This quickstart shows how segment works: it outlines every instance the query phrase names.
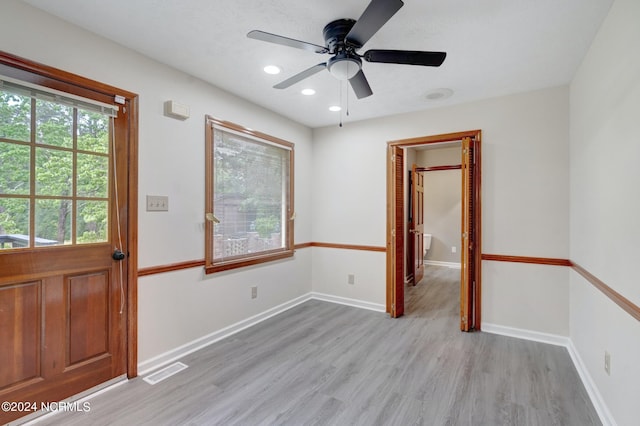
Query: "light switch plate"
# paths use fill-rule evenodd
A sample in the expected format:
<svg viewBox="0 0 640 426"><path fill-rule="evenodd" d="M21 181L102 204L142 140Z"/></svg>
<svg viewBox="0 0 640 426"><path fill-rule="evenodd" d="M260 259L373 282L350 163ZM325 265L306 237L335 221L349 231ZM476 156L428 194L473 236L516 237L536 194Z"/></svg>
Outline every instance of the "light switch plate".
<svg viewBox="0 0 640 426"><path fill-rule="evenodd" d="M146 198L147 207L146 210L149 211L168 211L168 196L147 195Z"/></svg>

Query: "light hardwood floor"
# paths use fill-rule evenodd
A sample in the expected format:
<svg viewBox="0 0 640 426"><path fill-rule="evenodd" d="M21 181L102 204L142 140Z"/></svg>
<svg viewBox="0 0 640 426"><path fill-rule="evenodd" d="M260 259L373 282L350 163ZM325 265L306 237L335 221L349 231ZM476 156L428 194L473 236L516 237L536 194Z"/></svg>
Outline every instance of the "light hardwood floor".
<svg viewBox="0 0 640 426"><path fill-rule="evenodd" d="M319 301L310 301L182 359L189 368L153 386L138 378L90 400L91 410L87 413L63 413L43 420L38 424L91 425L446 425L595 425L600 422L565 348L484 333L461 333L458 329L458 270L429 266L424 280L414 287L407 288L407 314L401 319L391 319L385 314Z"/></svg>

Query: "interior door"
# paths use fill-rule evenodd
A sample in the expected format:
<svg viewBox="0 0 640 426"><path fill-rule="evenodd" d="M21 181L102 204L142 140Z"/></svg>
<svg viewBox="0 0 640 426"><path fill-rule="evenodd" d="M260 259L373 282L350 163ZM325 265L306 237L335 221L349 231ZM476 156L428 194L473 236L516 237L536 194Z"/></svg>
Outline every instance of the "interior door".
<svg viewBox="0 0 640 426"><path fill-rule="evenodd" d="M425 269L423 248L424 242L423 236L424 234L424 175L417 171L417 165L412 164L412 190L411 205L413 221L410 231L413 236L414 247L413 254L413 268L414 286L423 279Z"/></svg>
<svg viewBox="0 0 640 426"><path fill-rule="evenodd" d="M127 159L118 143L126 133L127 111L121 108L116 118L80 108L1 91L3 114L0 118L0 156L10 153L16 167L8 167L6 161L0 174L0 306L0 401L24 402L56 402L126 373L126 326L127 256L113 256L116 249L126 254L127 228ZM0 412L0 424L28 414L34 406L17 410ZM114 170L123 171L117 177Z"/></svg>
<svg viewBox="0 0 640 426"><path fill-rule="evenodd" d="M392 251L393 255L391 258L392 267L387 269L391 271L392 294L390 315L394 318L401 317L404 313L404 210L404 184L403 180L404 170L404 153L402 148L398 147L390 147L390 178L393 183L390 188L392 192L390 199L394 199L394 204L389 206L391 229L392 243L394 248Z"/></svg>
<svg viewBox="0 0 640 426"><path fill-rule="evenodd" d="M460 330L469 331L475 327L475 308L471 302L474 301L473 295L476 282L476 258L475 254L476 232L475 226L476 208L476 194L474 194L475 164L474 139L466 137L462 139L462 159L461 163L462 173L462 202L461 268L460 293Z"/></svg>

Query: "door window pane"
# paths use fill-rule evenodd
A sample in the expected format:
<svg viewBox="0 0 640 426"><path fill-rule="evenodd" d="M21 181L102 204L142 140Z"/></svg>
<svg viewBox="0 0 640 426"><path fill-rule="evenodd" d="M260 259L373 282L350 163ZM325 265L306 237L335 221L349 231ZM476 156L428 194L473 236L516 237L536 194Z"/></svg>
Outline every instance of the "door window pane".
<svg viewBox="0 0 640 426"><path fill-rule="evenodd" d="M36 150L36 195L64 196L68 196L72 195L73 187L73 153L69 151L64 151L53 149L37 147Z"/></svg>
<svg viewBox="0 0 640 426"><path fill-rule="evenodd" d="M0 198L0 249L29 247L29 200L21 198Z"/></svg>
<svg viewBox="0 0 640 426"><path fill-rule="evenodd" d="M72 130L73 126L73 108L52 102L40 100L36 100L36 141L39 143L61 147L72 148L73 144Z"/></svg>
<svg viewBox="0 0 640 426"><path fill-rule="evenodd" d="M77 244L103 242L107 241L108 205L108 201L93 201L79 200L77 206Z"/></svg>
<svg viewBox="0 0 640 426"><path fill-rule="evenodd" d="M0 194L19 194L28 195L30 192L30 154L31 150L30 146L16 144L5 142L0 142Z"/></svg>
<svg viewBox="0 0 640 426"><path fill-rule="evenodd" d="M41 246L71 244L72 199L41 199L36 201L35 210L35 246Z"/></svg>
<svg viewBox="0 0 640 426"><path fill-rule="evenodd" d="M78 153L77 156L77 196L82 197L108 198L108 182L109 170L108 157L88 154Z"/></svg>
<svg viewBox="0 0 640 426"><path fill-rule="evenodd" d="M109 117L101 114L78 109L78 135L77 146L79 150L96 152L105 154L109 152Z"/></svg>
<svg viewBox="0 0 640 426"><path fill-rule="evenodd" d="M0 90L0 138L3 138L26 142L30 141L31 102L31 98L13 94Z"/></svg>

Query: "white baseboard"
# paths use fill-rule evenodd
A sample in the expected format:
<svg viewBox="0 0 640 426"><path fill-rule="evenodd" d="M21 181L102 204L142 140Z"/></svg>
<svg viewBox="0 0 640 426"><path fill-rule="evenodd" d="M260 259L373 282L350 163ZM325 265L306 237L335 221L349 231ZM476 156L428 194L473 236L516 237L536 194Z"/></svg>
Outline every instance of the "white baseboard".
<svg viewBox="0 0 640 426"><path fill-rule="evenodd" d="M507 336L517 338L560 346L567 348L569 354L582 382L599 417L604 426L616 426L616 423L581 358L569 337L515 328L492 324L483 322L481 328L483 332Z"/></svg>
<svg viewBox="0 0 640 426"><path fill-rule="evenodd" d="M481 329L484 332L511 337L555 345L567 347L570 341L568 337L552 334L504 326L482 322Z"/></svg>
<svg viewBox="0 0 640 426"><path fill-rule="evenodd" d="M439 266L443 266L456 269L461 269L461 264L458 262L449 262L430 260L425 260L424 263L426 265Z"/></svg>
<svg viewBox="0 0 640 426"><path fill-rule="evenodd" d="M570 339L567 349L590 398L598 414L603 426L616 426L617 424L614 419L599 391L574 345Z"/></svg>
<svg viewBox="0 0 640 426"><path fill-rule="evenodd" d="M376 311L377 312L386 312L386 306L384 305L364 301L360 300L341 297L322 293L312 292L310 297L313 299L325 301L349 306Z"/></svg>
<svg viewBox="0 0 640 426"><path fill-rule="evenodd" d="M311 292L258 314L202 337L185 344L142 362L138 364L138 374L143 375L196 351L268 319L294 307L311 299Z"/></svg>
<svg viewBox="0 0 640 426"><path fill-rule="evenodd" d="M386 306L369 302L314 292L311 292L258 314L185 344L142 362L138 364L138 374L141 376L168 364L176 361L185 356L241 331L288 310L296 306L309 300L314 299L380 312L386 312Z"/></svg>

